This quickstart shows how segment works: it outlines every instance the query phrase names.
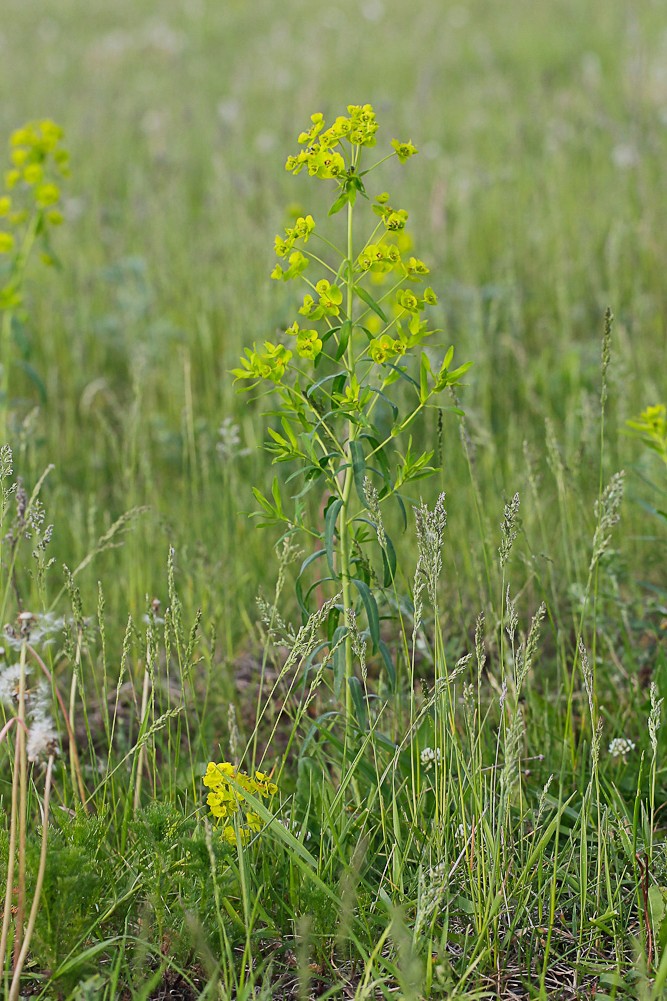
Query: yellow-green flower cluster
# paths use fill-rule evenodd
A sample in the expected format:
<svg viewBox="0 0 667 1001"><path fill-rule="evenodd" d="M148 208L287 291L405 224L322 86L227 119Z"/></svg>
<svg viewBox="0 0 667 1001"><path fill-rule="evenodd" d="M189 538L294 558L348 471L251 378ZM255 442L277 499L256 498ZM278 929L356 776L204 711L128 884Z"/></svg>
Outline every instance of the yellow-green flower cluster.
<svg viewBox="0 0 667 1001"><path fill-rule="evenodd" d="M5 254L11 252L14 247L14 237L12 233L4 229L0 229L0 254ZM12 208L12 200L7 194L0 196L0 223L3 223L10 215Z"/></svg>
<svg viewBox="0 0 667 1001"><path fill-rule="evenodd" d="M291 326L287 328L287 333L297 337L297 342L296 348L298 356L313 360L319 355L322 349L323 343L317 330L313 329L301 329L296 321Z"/></svg>
<svg viewBox="0 0 667 1001"><path fill-rule="evenodd" d="M362 271L383 274L401 266L401 256L398 247L393 244L381 244L368 244L358 258L357 263Z"/></svg>
<svg viewBox="0 0 667 1001"><path fill-rule="evenodd" d="M301 275L307 268L309 261L300 250L296 250L291 253L288 260L288 267L284 270L278 262L271 273L271 278L277 280L288 281Z"/></svg>
<svg viewBox="0 0 667 1001"><path fill-rule="evenodd" d="M628 426L641 438L648 447L659 454L667 464L667 409L664 404L657 404L648 407L636 418L627 422Z"/></svg>
<svg viewBox="0 0 667 1001"><path fill-rule="evenodd" d="M403 260L398 246L394 243L382 242L378 244L368 244L357 258L357 266L363 272L370 273L375 276L384 275L394 270L410 280L421 281L423 277L429 274L429 269L423 261L413 256L409 257L407 261Z"/></svg>
<svg viewBox="0 0 667 1001"><path fill-rule="evenodd" d="M250 379L257 380L266 379L277 384L281 382L293 353L283 345L264 341L264 351L258 351L256 345L245 349L246 357L240 359L242 368L233 369L232 374L239 380Z"/></svg>
<svg viewBox="0 0 667 1001"><path fill-rule="evenodd" d="M286 227L284 237L277 235L274 242L275 250L278 257L285 258L289 253L288 266L285 270L278 262L271 273L272 279L287 281L299 276L305 271L309 262L306 256L299 250L292 250L295 244L299 239L305 244L316 226L312 215L297 218L293 227Z"/></svg>
<svg viewBox="0 0 667 1001"><path fill-rule="evenodd" d="M363 106L348 105L348 116L338 116L329 128L325 128L324 116L320 113L316 113L311 116L311 128L299 134L298 141L304 148L297 155L288 157L285 168L296 175L305 167L310 175L322 178L340 178L346 174L345 157L335 149L346 140L352 147L375 146L375 136L378 126L373 108L369 103Z"/></svg>
<svg viewBox="0 0 667 1001"><path fill-rule="evenodd" d="M275 238L275 249L277 256L285 258L292 249L297 240L303 240L304 244L308 242L309 237L315 228L315 223L311 214L306 216L297 218L293 227L287 227L285 230L285 238L278 235Z"/></svg>
<svg viewBox="0 0 667 1001"><path fill-rule="evenodd" d="M430 333L421 315L425 308L438 302L434 292L428 287L420 296L409 288L400 287L380 298L377 305L364 285L383 284L388 279L420 284L430 272L425 263L411 254L413 241L405 229L409 213L391 206L389 193L383 192L376 197L372 206L384 229L361 251L348 269L340 268L332 282L324 277L314 284L304 273L312 260L324 263L304 247L316 227L313 216L294 213L296 220L274 239L274 247L278 260L270 276L275 280L284 281L302 277L309 287L298 312L309 321L307 330L294 321L285 333L297 340L294 351L299 358L317 362L327 341L331 338L340 358L341 346L354 332L354 315L347 315L344 305L344 280L358 306L361 301L363 331L369 338L368 355L377 365L404 354ZM328 126L322 113L312 114L309 128L298 135L301 151L287 160L286 169L296 174L305 169L314 176L337 179L340 192L329 213L339 211L346 199L353 206L357 193L365 194L365 171L360 172L359 161L360 147L375 146L378 126L373 107L368 105L348 105L347 116L339 116ZM293 353L287 346L266 341L262 348L246 349L240 368L232 371L238 380L254 380L253 386L263 379L281 385ZM403 163L417 152L412 143L392 140L393 154ZM314 329L321 320L327 329Z"/></svg>
<svg viewBox="0 0 667 1001"><path fill-rule="evenodd" d="M417 150L411 141L405 142L401 142L394 139L391 144L395 151L400 162L402 163L418 152Z"/></svg>
<svg viewBox="0 0 667 1001"><path fill-rule="evenodd" d="M214 818L223 823L222 836L231 846L237 842L233 819L237 814L244 819L239 826L239 831L242 842L247 842L253 833L257 833L262 829L263 823L259 815L247 809L241 790L257 797L268 798L277 793L277 786L268 775L257 770L253 777L239 770L230 762L209 762L202 782L210 791L207 797L207 803Z"/></svg>
<svg viewBox="0 0 667 1001"><path fill-rule="evenodd" d="M376 364L381 364L403 355L430 333L426 321L422 320L420 315L427 306L437 305L437 297L432 288L426 288L420 298L410 289L397 289L395 295L393 313L394 313L393 334L385 332L374 338L369 345L369 355ZM406 330L401 322L401 318L409 318Z"/></svg>
<svg viewBox="0 0 667 1001"><path fill-rule="evenodd" d="M386 229L391 232L395 232L404 229L408 219L408 212L402 209L394 209L388 202L389 197L388 193L384 192L376 197L373 207L373 211L377 214L381 216Z"/></svg>
<svg viewBox="0 0 667 1001"><path fill-rule="evenodd" d="M343 298L342 290L337 286L332 284L326 279L322 279L313 286L318 296L317 303L312 295L308 294L304 297L303 303L299 310L301 314L313 320L317 320L323 317L337 317L340 313L340 308Z"/></svg>
<svg viewBox="0 0 667 1001"><path fill-rule="evenodd" d="M4 193L0 197L0 253L11 253L16 245L17 230L29 217L32 210L37 210L46 224L57 225L62 222L62 214L59 208L60 194L59 179L68 175L69 154L62 146L63 130L51 120L46 120L31 122L14 131L10 139L10 154L11 166L4 174Z"/></svg>

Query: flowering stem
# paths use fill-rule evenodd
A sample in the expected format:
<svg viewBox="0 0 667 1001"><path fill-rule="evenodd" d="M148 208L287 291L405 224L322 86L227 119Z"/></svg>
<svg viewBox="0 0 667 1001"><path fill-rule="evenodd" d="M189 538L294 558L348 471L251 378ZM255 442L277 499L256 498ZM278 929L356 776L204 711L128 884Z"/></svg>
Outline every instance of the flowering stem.
<svg viewBox="0 0 667 1001"><path fill-rule="evenodd" d="M19 772L16 757L12 779L12 789L9 842L7 868L7 876L3 915L2 932L0 938L0 960L4 969L12 901L16 848L18 807L19 793Z"/></svg>
<svg viewBox="0 0 667 1001"><path fill-rule="evenodd" d="M342 502L340 514L340 542L341 572L344 616L352 605L350 579L350 531L348 521L348 516L353 478L352 453L351 446L355 436L355 425L349 420L348 425L348 441L346 451L347 464L341 496ZM353 278L352 271L353 249L353 203L347 202L347 240L346 313L348 321L352 324L353 302ZM346 733L349 732L353 709L351 680L354 674L352 640L349 631L345 639L345 703ZM350 377L354 372L353 329L352 327L346 351L346 364Z"/></svg>
<svg viewBox="0 0 667 1001"><path fill-rule="evenodd" d="M27 643L24 638L21 648L18 708L18 717L17 749L14 769L19 771L18 851L17 906L15 924L14 953L14 965L17 965L23 939L23 925L25 902L26 842L27 838L27 757L25 719L26 681L26 663Z"/></svg>
<svg viewBox="0 0 667 1001"><path fill-rule="evenodd" d="M139 808L141 800L141 793L142 777L145 755L145 743L142 743L137 757L136 776L133 803L133 809L135 814ZM148 703L150 691L150 674L148 668L149 654L147 650L147 666L144 674L141 706L140 715L140 731L143 730L146 724L148 709Z"/></svg>
<svg viewBox="0 0 667 1001"><path fill-rule="evenodd" d="M84 812L89 813L88 799L83 782L73 727L62 695L49 669L34 648L28 644L27 649L42 671L55 693L67 731L72 768L76 776L76 783Z"/></svg>
<svg viewBox="0 0 667 1001"><path fill-rule="evenodd" d="M55 755L51 754L48 759L43 806L42 834L40 858L34 894L29 917L22 946L16 962L11 986L8 1001L18 1001L20 985L20 975L26 958L36 921L45 873L47 855L49 806L52 772Z"/></svg>
<svg viewBox="0 0 667 1001"><path fill-rule="evenodd" d="M2 324L0 330L0 361L1 365L0 390L0 444L4 444L7 440L9 405L9 375L11 348L11 330L14 311L11 307L3 311ZM41 211L32 215L21 246L14 261L12 277L11 281L17 292L21 287L28 260L37 235L37 231L41 218Z"/></svg>
<svg viewBox="0 0 667 1001"><path fill-rule="evenodd" d="M0 443L4 444L7 439L8 390L9 380L8 376L11 335L12 311L7 309L3 314L0 332L0 363L2 371L0 389Z"/></svg>
<svg viewBox="0 0 667 1001"><path fill-rule="evenodd" d="M14 724L15 725L18 721L17 717L12 717L4 726L0 732L0 744Z"/></svg>

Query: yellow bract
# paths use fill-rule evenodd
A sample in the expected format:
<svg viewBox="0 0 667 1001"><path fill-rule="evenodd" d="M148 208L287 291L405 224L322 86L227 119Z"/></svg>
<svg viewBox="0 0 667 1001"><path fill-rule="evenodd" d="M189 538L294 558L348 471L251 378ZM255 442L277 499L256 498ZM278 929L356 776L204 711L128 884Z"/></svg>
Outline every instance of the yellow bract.
<svg viewBox="0 0 667 1001"><path fill-rule="evenodd" d="M15 262L25 262L38 235L45 237L49 226L58 226L64 219L58 205L61 197L59 185L60 178L67 175L68 154L61 144L63 130L49 119L27 123L13 132L10 138L10 168L4 172L4 193L0 193L0 216L5 228L0 228L0 253L8 254L16 251ZM15 274L0 291L0 309L14 309L21 301L20 283ZM47 263L53 263L53 257L47 246L40 256Z"/></svg>
<svg viewBox="0 0 667 1001"><path fill-rule="evenodd" d="M263 821L258 814L246 808L243 792L262 798L272 797L278 790L277 784L272 781L270 776L260 771L256 771L253 777L239 770L230 762L209 762L202 782L211 790L207 797L207 803L215 819L223 822L222 836L229 845L236 844L236 831L232 820L235 815L244 814L245 823L239 825L239 834L242 843L246 843L253 833L259 833L263 826Z"/></svg>

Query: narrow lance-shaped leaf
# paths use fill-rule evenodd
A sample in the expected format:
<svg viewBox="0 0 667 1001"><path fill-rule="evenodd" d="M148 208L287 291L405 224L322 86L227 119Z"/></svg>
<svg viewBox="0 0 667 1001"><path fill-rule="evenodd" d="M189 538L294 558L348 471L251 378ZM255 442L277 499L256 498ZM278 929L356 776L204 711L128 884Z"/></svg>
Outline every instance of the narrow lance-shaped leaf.
<svg viewBox="0 0 667 1001"><path fill-rule="evenodd" d="M382 319L384 323L388 323L389 321L386 315L380 306L367 291L366 289L359 285L355 285L354 290L358 297L374 312Z"/></svg>
<svg viewBox="0 0 667 1001"><path fill-rule="evenodd" d="M395 579L397 566L397 559L395 549L390 538L385 533L385 545L382 549L382 553L384 573L383 587L390 587Z"/></svg>
<svg viewBox="0 0 667 1001"><path fill-rule="evenodd" d="M350 441L350 450L352 462L353 474L356 490L360 500L364 506L368 506L364 487L364 481L366 474L366 466L364 453L362 443L358 440Z"/></svg>
<svg viewBox="0 0 667 1001"><path fill-rule="evenodd" d="M334 564L334 541L336 522L340 511L343 505L342 499L338 498L328 505L325 516L325 549L330 571L333 576L337 576Z"/></svg>
<svg viewBox="0 0 667 1001"><path fill-rule="evenodd" d="M352 327L351 321L348 318L342 325L340 329L338 346L334 355L335 359L338 360L342 357L346 350L348 345L351 333Z"/></svg>
<svg viewBox="0 0 667 1001"><path fill-rule="evenodd" d="M362 686L358 678L354 676L348 678L348 683L351 693L352 699L360 729L367 730L367 716L365 699Z"/></svg>
<svg viewBox="0 0 667 1001"><path fill-rule="evenodd" d="M303 587L302 580L305 570L316 560L325 554L325 549L320 549L310 555L303 561L295 583L295 590L298 604L302 612L306 617L310 614L305 602L303 594Z"/></svg>
<svg viewBox="0 0 667 1001"><path fill-rule="evenodd" d="M375 598L366 583L356 578L351 578L351 582L355 585L365 609L368 622L370 636L372 643L373 652L376 652L380 641L379 614Z"/></svg>

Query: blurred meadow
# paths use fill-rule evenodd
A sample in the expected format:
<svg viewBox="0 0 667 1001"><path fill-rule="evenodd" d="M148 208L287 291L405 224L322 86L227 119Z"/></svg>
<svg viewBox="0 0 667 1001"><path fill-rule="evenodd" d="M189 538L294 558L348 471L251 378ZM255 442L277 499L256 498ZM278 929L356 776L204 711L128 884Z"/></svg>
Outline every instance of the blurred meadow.
<svg viewBox="0 0 667 1001"><path fill-rule="evenodd" d="M607 739L626 734L643 749L603 780L607 805L625 803L631 823L634 797L647 781L646 715L650 680L667 695L664 631L667 602L665 575L664 466L627 431L626 421L667 398L667 13L663 0L548 0L544 2L349 0L226 0L4 1L0 29L0 161L8 161L4 137L26 120L49 117L63 126L72 174L63 187L64 225L54 234L55 268L33 262L26 281L26 318L15 328L9 414L14 470L29 491L52 463L40 495L54 529L44 595L27 569L6 601L7 619L24 609L69 614L63 563L75 572L84 615L94 621L104 603L104 676L97 631L90 647L83 779L94 788L107 692L121 686L126 657L137 719L143 672L141 639L128 639L125 623L177 604L184 626L179 646L196 708L184 710L164 752L147 751L151 773L142 790L132 764L133 810L115 786L104 806L124 818L111 840L129 860L142 823L136 809L142 800L162 800L191 818L203 803L200 778L207 761L227 754L230 702L235 703L243 740L252 739L265 628L257 624L256 594L272 595L279 574L278 529L257 527L252 485L268 493L276 469L263 449L266 401L237 395L230 372L245 347L282 332L293 320L295 293L270 279L274 236L299 213L326 217L327 199L306 176L292 177L283 166L315 110L330 119L353 103L372 103L382 127L377 139L410 138L420 152L405 171L394 161L386 165L387 188L407 209L438 298L439 345L455 345L457 363L474 362L455 398L466 417L432 411L414 426L419 448L433 449L443 468L410 490L411 502L447 497L439 627L453 661L469 650L480 610L493 634L502 632L505 576L496 567L503 508L517 491L522 502L508 578L525 619L545 600L544 653L532 678L526 755L555 756L534 766L541 790L570 737L554 720L569 677L562 669L580 637L600 486L625 469L623 515L604 558L593 624L599 704ZM42 931L42 966L60 967L63 985L44 997L164 997L139 990L141 959L116 977L83 961L91 992L76 994L83 979L66 950L84 952L95 936L82 916L80 938L59 951ZM472 953L466 983L429 974L428 989L405 961L386 995L460 997L497 958ZM613 936L622 980L651 919L634 915ZM545 974L511 995L479 981L489 997L592 997L550 987ZM600 427L601 348L607 307L614 313L604 429ZM209 945L180 956L192 993L205 986ZM271 997L243 975L204 997ZM413 568L413 525L395 537L406 591ZM351 993L278 993L274 997L375 997L346 967ZM583 780L592 731L567 766ZM297 623L300 611L287 586L280 599L281 615ZM123 918L139 942L148 910ZM611 979L605 996L635 996L625 981ZM641 913L640 875L624 866ZM203 639L195 654L187 632L196 620ZM602 946L580 982L604 967ZM51 668L70 686L70 668L57 658ZM169 950L154 933L156 970ZM73 810L74 772L60 803ZM658 921L647 969L660 956ZM658 802L667 789L664 771L657 769ZM570 794L561 769L559 810ZM316 975L334 992L332 970ZM577 964L586 951L577 927Z"/></svg>
<svg viewBox="0 0 667 1001"><path fill-rule="evenodd" d="M149 504L153 513L134 528L131 552L114 552L107 571L124 579L121 601L136 613L147 593L159 593L168 546L187 554L194 604L211 601L218 615L224 592L233 580L234 644L242 639L248 609L262 575L267 539L249 530L245 514L253 504L246 482L260 483L270 472L257 446L263 436L261 414L237 399L228 373L244 345L271 334L289 315L283 291L267 280L273 262L272 239L293 202L312 210L307 180L294 181L282 168L297 130L314 109L330 113L352 101L372 102L392 133L410 135L421 152L417 168L396 180L432 267L447 338L475 368L463 396L482 494L493 524L505 496L526 488L525 439L540 465L545 457L545 419L550 419L573 488L593 489L600 345L605 307L616 316L607 460L611 470L637 461L636 448L617 435L625 419L664 395L666 218L667 38L662 4L645 3L640 12L622 3L512 3L511 13L491 3L420 4L411 12L386 0L332 4L204 3L61 3L57 8L9 0L0 38L1 132L45 113L64 126L74 166L57 247L63 270L31 274L30 323L22 348L33 378L16 376L17 417L32 415L21 475L34 478L50 462L57 467L46 489L59 557L73 565L115 517L131 506ZM459 544L451 554L459 581L470 575L471 498L454 421L446 421L443 484ZM239 421L247 457L220 461L218 427L227 416ZM553 561L564 557L551 483L541 488ZM523 519L535 517L534 505L524 504Z"/></svg>

